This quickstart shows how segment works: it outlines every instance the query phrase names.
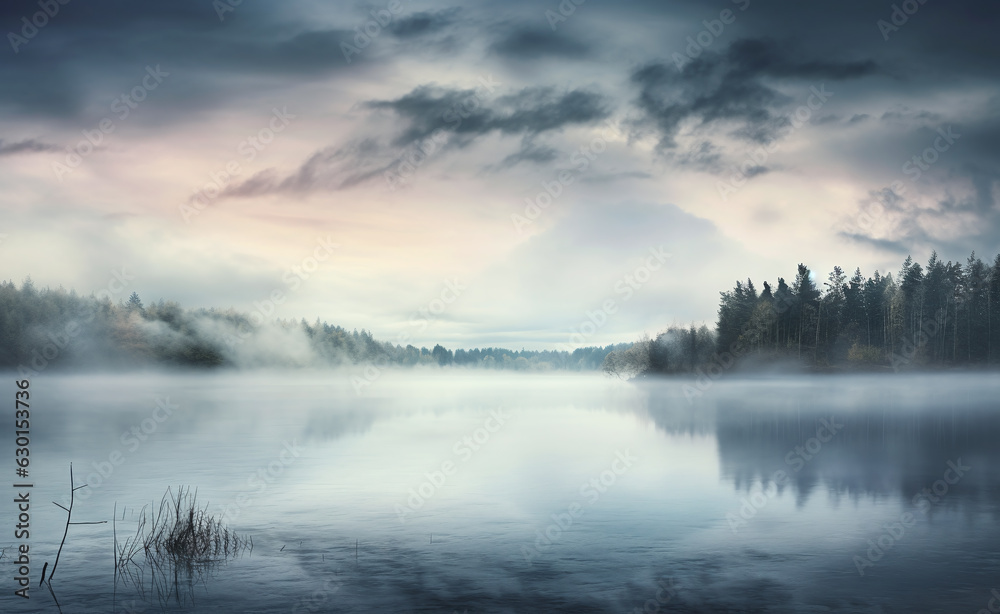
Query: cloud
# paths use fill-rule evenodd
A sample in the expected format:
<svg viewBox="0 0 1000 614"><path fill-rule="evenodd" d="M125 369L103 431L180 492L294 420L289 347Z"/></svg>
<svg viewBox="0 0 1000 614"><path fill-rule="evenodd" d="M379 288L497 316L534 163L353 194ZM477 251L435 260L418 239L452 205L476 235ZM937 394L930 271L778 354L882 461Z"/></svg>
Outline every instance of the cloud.
<svg viewBox="0 0 1000 614"><path fill-rule="evenodd" d="M878 239L862 234L842 231L837 234L850 241L870 245L884 251L900 254L908 253L911 248L902 242L885 239Z"/></svg>
<svg viewBox="0 0 1000 614"><path fill-rule="evenodd" d="M550 147L538 145L529 141L523 143L520 149L515 153L508 155L496 166L500 169L509 169L523 162L542 164L554 161L558 156L558 152L554 149Z"/></svg>
<svg viewBox="0 0 1000 614"><path fill-rule="evenodd" d="M886 250L903 251L902 245L910 249L934 247L952 253L1000 249L1000 154L994 145L1000 137L1000 120L990 116L970 118L964 124L943 122L939 114L918 112L897 112L888 121L897 133L890 137L883 133L875 133L856 145L861 152L855 162L860 165L873 165L889 151L902 167L896 166L896 175L889 179L897 189L886 187L873 190L841 227L841 235L856 241L862 241ZM859 219L865 220L865 227L857 228Z"/></svg>
<svg viewBox="0 0 1000 614"><path fill-rule="evenodd" d="M461 11L459 7L438 11L431 11L419 12L393 21L388 27L394 36L400 39L411 39L437 33L444 30L457 22L457 17Z"/></svg>
<svg viewBox="0 0 1000 614"><path fill-rule="evenodd" d="M270 88L294 75L299 82L318 79L330 74L358 70L346 62L339 44L354 40L354 23L346 22L339 28L316 20L306 5L296 2L281 9L244 2L221 22L210 2L179 0L166 4L140 6L121 0L61 5L58 14L25 43L0 66L0 80L31 85L0 89L0 110L23 116L75 119L95 108L106 108L109 100L137 85L145 65L160 65L171 74L169 86L156 93L161 102L160 115L174 120L185 117L188 108L221 107L246 94ZM0 18L15 32L21 17L38 12L38 2L14 2Z"/></svg>
<svg viewBox="0 0 1000 614"><path fill-rule="evenodd" d="M722 123L734 127L734 134L752 142L770 143L788 122L780 113L792 100L771 83L775 80L835 80L852 79L875 74L879 67L872 61L840 62L825 60L796 60L797 54L769 40L741 40L733 43L721 54L705 52L696 59L689 59L679 67L673 63L653 62L636 69L631 76L631 82L640 91L635 103L643 114L640 124L653 126L659 133L658 147L661 151L677 147L675 138L685 122L694 121L700 128Z"/></svg>
<svg viewBox="0 0 1000 614"><path fill-rule="evenodd" d="M505 259L484 270L476 281L476 288L511 288L508 313L496 316L504 329L543 331L547 344L568 343L570 329L586 318L585 312L599 307L606 299L614 299L620 308L598 335L587 339L587 343L605 343L627 331L655 330L675 319L686 322L700 311L675 299L683 295L711 310L718 292L692 296L691 289L707 276L715 284L729 284L729 273L721 264L734 258L746 264L756 259L725 239L714 224L667 203L617 202L607 207L602 199L586 200L560 210L550 208L535 224L537 233L511 251ZM648 260L652 251L661 248L671 255L666 265L633 293L620 281ZM493 292L476 290L463 297L463 309L486 312L497 297ZM546 307L553 305L560 307L554 311Z"/></svg>
<svg viewBox="0 0 1000 614"><path fill-rule="evenodd" d="M587 45L564 34L541 28L518 26L503 35L490 46L490 51L506 59L534 61L544 57L569 58L584 59L590 55L590 49Z"/></svg>
<svg viewBox="0 0 1000 614"><path fill-rule="evenodd" d="M397 135L387 144L371 138L338 147L327 147L313 154L295 171L283 177L274 168L261 172L242 183L229 186L221 197L248 197L276 193L301 193L317 190L336 190L348 188L383 175L415 153L427 158L426 150L465 148L479 138L492 134L523 137L528 145L522 147L522 151L501 161L500 166L510 167L522 161L549 161L555 158L555 152L549 148L531 145L531 138L544 133L558 131L570 126L595 124L611 115L604 97L595 92L582 89L558 92L551 88L525 88L513 94L501 96L490 102L485 87L478 90L460 90L424 85L396 99L367 101L361 107L375 111L388 111L394 123L402 126Z"/></svg>
<svg viewBox="0 0 1000 614"><path fill-rule="evenodd" d="M228 186L218 198L244 198L277 193L304 193L316 190L334 191L348 188L377 176L389 168L392 159L385 155L386 148L371 138L349 143L339 148L329 147L314 153L292 174L283 177L274 169L267 169L257 173L244 182Z"/></svg>
<svg viewBox="0 0 1000 614"><path fill-rule="evenodd" d="M443 89L430 86L422 86L395 100L371 101L365 104L367 108L391 111L409 126L393 141L396 146L405 146L429 136L438 129L473 137L495 132L505 135L534 135L576 124L591 124L607 118L610 112L601 94L583 89L576 89L560 93L549 87L528 87L514 94L502 96L492 105L487 105L482 95L470 90Z"/></svg>
<svg viewBox="0 0 1000 614"><path fill-rule="evenodd" d="M26 153L37 153L59 151L63 151L58 146L46 143L33 139L28 139L17 142L7 142L0 138L0 157L15 155Z"/></svg>
<svg viewBox="0 0 1000 614"><path fill-rule="evenodd" d="M878 64L871 60L844 62L824 60L799 60L795 49L780 45L773 41L764 39L742 39L731 44L725 55L729 70L739 76L746 78L758 78L764 76L799 79L818 80L826 79L839 80L851 79L876 74L879 70Z"/></svg>

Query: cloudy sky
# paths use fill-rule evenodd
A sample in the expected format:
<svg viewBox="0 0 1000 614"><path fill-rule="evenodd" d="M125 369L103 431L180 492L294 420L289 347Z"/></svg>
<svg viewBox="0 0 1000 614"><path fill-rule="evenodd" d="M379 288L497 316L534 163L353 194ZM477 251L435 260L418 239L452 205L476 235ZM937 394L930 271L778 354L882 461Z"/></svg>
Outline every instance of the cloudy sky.
<svg viewBox="0 0 1000 614"><path fill-rule="evenodd" d="M923 262L935 247L945 259L964 259L973 250L990 259L1000 246L1000 46L996 41L1000 5L983 0L827 3L751 0L648 2L444 2L417 0L371 2L176 0L161 3L112 0L12 0L0 6L6 45L0 52L0 267L3 278L94 293L119 276L147 302L164 297L191 307L232 307L365 329L389 341L406 332L419 344L543 348L565 343L587 318L600 322L586 344L621 342L675 323L714 322L719 291L748 276L759 281L793 277L796 263L806 262L822 282L833 266L895 272L908 252Z"/></svg>

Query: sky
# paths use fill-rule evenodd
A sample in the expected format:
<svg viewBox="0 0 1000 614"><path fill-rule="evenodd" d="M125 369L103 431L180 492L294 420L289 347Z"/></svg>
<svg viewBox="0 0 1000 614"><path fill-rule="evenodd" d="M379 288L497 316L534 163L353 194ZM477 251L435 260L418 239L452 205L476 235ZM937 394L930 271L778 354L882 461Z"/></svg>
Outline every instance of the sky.
<svg viewBox="0 0 1000 614"><path fill-rule="evenodd" d="M714 323L720 293L748 276L756 283L794 277L797 262L808 264L821 284L835 265L866 274L895 272L908 254L924 263L935 248L944 260L965 260L971 251L990 260L1000 247L1000 78L1000 4L981 0L829 3L751 0L501 2L178 0L161 3L112 0L12 0L0 5L0 213L0 278L46 286L178 302L185 306L228 308L370 330L380 339L466 348L488 346L536 349L626 342L676 324Z"/></svg>

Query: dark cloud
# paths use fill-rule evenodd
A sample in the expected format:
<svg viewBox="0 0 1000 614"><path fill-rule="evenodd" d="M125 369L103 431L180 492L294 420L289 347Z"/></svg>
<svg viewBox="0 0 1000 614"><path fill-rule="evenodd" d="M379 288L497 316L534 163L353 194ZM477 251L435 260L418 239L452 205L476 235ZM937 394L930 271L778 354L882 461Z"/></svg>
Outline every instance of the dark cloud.
<svg viewBox="0 0 1000 614"><path fill-rule="evenodd" d="M111 99L139 84L146 66L158 66L172 74L167 85L156 92L160 117L184 118L190 110L223 107L245 97L360 70L358 61L348 62L341 44L354 44L354 26L366 23L361 15L351 19L348 13L337 26L331 25L328 15L318 20L314 7L294 2L280 7L245 2L219 17L211 2L184 0L168 3L139 4L117 0L109 0L98 3L70 2L14 51L7 39L7 58L0 65L0 79L23 86L0 88L0 110L18 115L78 120L93 108L105 113ZM0 21L10 32L21 33L20 17L38 12L37 1L5 3ZM365 60L381 58L393 47L391 35L383 35L363 50Z"/></svg>
<svg viewBox="0 0 1000 614"><path fill-rule="evenodd" d="M544 57L575 58L583 59L590 55L590 48L585 44L562 33L536 27L516 27L504 35L491 45L490 50L502 57L512 59L533 61Z"/></svg>
<svg viewBox="0 0 1000 614"><path fill-rule="evenodd" d="M806 2L751 2L745 11L738 10L743 1L709 7L699 0L683 0L667 3L656 0L638 0L634 2L603 6L595 4L579 8L572 20L612 21L616 18L634 22L666 18L679 25L677 40L667 40L660 53L681 50L686 36L695 36L705 28L701 20L717 19L721 8L733 9L736 21L725 28L720 37L741 37L753 39L778 38L794 40L800 52L813 59L842 58L846 50L865 58L870 58L919 89L940 89L944 78L950 85L970 78L995 80L1000 47L994 43L996 26L1000 19L1000 3L977 0L955 0L951 2L921 2L918 10L886 41L879 29L879 20L890 21L894 3L877 4L866 0L843 0L834 7Z"/></svg>
<svg viewBox="0 0 1000 614"><path fill-rule="evenodd" d="M663 152L664 158L674 166L702 172L718 173L724 169L723 151L710 141L704 140L686 150L675 149Z"/></svg>
<svg viewBox="0 0 1000 614"><path fill-rule="evenodd" d="M780 45L773 41L764 39L750 40L744 39L732 43L726 53L727 69L736 75L746 78L772 77L814 80L841 80L867 76L879 71L878 65L871 60L844 62L812 59L803 61L799 59L801 53L787 45Z"/></svg>
<svg viewBox="0 0 1000 614"><path fill-rule="evenodd" d="M28 139L16 142L7 142L0 138L0 156L7 156L28 153L37 153L44 152L63 151L58 146L46 143L33 139Z"/></svg>
<svg viewBox="0 0 1000 614"><path fill-rule="evenodd" d="M702 126L726 122L734 127L734 134L752 142L765 143L771 142L788 122L780 113L792 101L771 82L778 80L814 81L852 79L877 73L878 67L873 61L839 62L827 60L798 60L799 55L769 40L741 40L733 43L721 54L705 52L694 59L671 63L657 62L646 65L632 72L631 81L640 91L636 104L643 113L643 123L656 127L660 135L659 146L661 150L673 148L682 122L695 119Z"/></svg>
<svg viewBox="0 0 1000 614"><path fill-rule="evenodd" d="M50 44L52 59L28 57L0 66L0 79L10 82L30 83L30 87L0 88L0 109L26 116L41 116L79 120L91 109L100 109L103 115L113 99L141 84L147 66L158 67L171 74L165 85L148 98L159 101L160 114L183 118L190 109L204 110L205 105L224 106L241 97L277 90L293 76L301 82L321 79L331 74L351 70L340 47L341 41L350 41L353 31L304 31L289 37L270 40L221 41L177 32L152 35L144 42L118 41L116 50L106 49L77 51L75 47L86 42L69 40L63 45Z"/></svg>
<svg viewBox="0 0 1000 614"><path fill-rule="evenodd" d="M559 93L552 88L542 87L526 88L516 93L499 97L491 105L487 99L489 95L485 90L455 90L423 86L395 100L367 102L365 106L372 109L391 111L408 125L393 143L398 146L405 146L429 136L436 130L443 130L465 136L480 136L494 131L506 135L534 135L576 124L590 124L606 118L611 114L606 99L596 92L580 89Z"/></svg>
<svg viewBox="0 0 1000 614"><path fill-rule="evenodd" d="M419 12L393 21L388 27L394 36L401 39L409 39L437 33L456 23L461 10L460 8L446 9L448 10Z"/></svg>
<svg viewBox="0 0 1000 614"><path fill-rule="evenodd" d="M60 2L58 9L41 31L58 28L65 30L74 28L85 29L112 28L124 25L134 26L149 21L168 26L180 24L193 25L202 22L210 26L220 23L217 14L211 3L206 3L195 0L178 0L168 3L139 4L125 0L103 0L97 3ZM41 10L37 0L9 0L0 5L0 24L5 32L9 30L20 33L23 17L30 18Z"/></svg>
<svg viewBox="0 0 1000 614"><path fill-rule="evenodd" d="M508 155L499 163L498 169L506 169L511 168L523 162L538 164L544 164L555 160L558 156L558 152L554 149L550 147L537 145L529 141L522 144L521 148L516 153Z"/></svg>
<svg viewBox="0 0 1000 614"><path fill-rule="evenodd" d="M389 173L405 164L422 165L425 160L441 150L467 147L477 139L493 133L524 138L522 151L500 163L509 167L521 161L549 161L555 158L555 152L545 147L533 145L531 139L538 135L576 125L590 125L610 117L610 112L603 95L587 90L556 91L550 88L527 88L515 93L490 99L492 86L487 80L479 90L462 90L422 86L397 99L365 102L361 108L388 112L403 128L387 146L372 139L342 147L326 148L312 155L296 172L282 178L273 170L265 171L240 184L228 187L222 194L228 197L245 197L278 192L303 192L313 190L343 189Z"/></svg>

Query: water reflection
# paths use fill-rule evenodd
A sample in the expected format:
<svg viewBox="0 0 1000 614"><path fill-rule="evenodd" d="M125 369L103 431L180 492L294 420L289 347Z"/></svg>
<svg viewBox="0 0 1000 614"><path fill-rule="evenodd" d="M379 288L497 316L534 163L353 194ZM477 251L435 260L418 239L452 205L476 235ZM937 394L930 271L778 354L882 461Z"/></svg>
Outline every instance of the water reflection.
<svg viewBox="0 0 1000 614"><path fill-rule="evenodd" d="M821 484L837 497L900 497L908 501L947 471L949 460L974 466L949 501L976 495L1000 500L1000 445L1000 412L997 407L995 383L981 378L965 377L943 389L941 380L909 379L905 382L839 378L813 380L804 394L784 380L719 386L694 403L688 403L675 385L646 385L647 412L658 428L672 435L712 432L717 442L721 477L743 491L769 484L776 471L785 471L800 503L805 501ZM832 423L835 434L823 426Z"/></svg>
<svg viewBox="0 0 1000 614"><path fill-rule="evenodd" d="M995 523L999 508L997 379L991 376L847 377L721 380L689 401L684 379L627 384L599 378L447 373L402 375L388 372L358 397L346 376L333 380L329 374L134 378L64 378L39 388L47 412L38 429L39 457L89 466L122 446L121 433L149 419L157 395L168 395L179 408L141 443L85 503L88 515L118 501L145 502L180 481L201 487L213 504L224 508L243 494L254 500L234 517L240 531L254 535L254 554L208 573L146 576L140 591L130 578L129 595L146 608L188 611L364 611L631 611L651 601L662 611L978 611L989 598L990 583L1000 572L1000 534ZM579 484L606 469L616 450L628 448L642 460L530 566L519 553L580 495ZM487 414L501 406L514 417L402 524L392 509L446 460L455 460L453 442L482 426ZM106 611L111 599L110 570L91 570L70 558L56 593L76 611ZM903 512L918 513L923 504L928 511L861 577L853 564ZM246 477L273 464L288 441L305 450L260 492ZM108 557L110 535L74 535L69 557ZM756 492L769 497L735 533L728 522ZM48 535L48 510L38 511L40 535ZM655 597L664 584L674 588L668 603ZM934 493L937 482L948 486L944 497ZM40 461L38 483L49 480ZM969 469L958 477L948 463Z"/></svg>

